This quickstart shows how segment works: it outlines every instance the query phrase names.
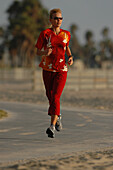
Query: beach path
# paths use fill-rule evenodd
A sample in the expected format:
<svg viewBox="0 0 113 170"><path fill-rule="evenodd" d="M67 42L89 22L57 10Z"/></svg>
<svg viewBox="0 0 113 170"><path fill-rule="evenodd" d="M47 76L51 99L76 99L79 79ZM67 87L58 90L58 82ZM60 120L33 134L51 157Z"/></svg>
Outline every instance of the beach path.
<svg viewBox="0 0 113 170"><path fill-rule="evenodd" d="M46 157L54 155L61 154L76 152L81 151L94 150L107 147L113 147L113 112L107 111L75 108L69 107L68 108L64 107L61 108L62 112L62 116L63 130L60 132L55 132L56 136L54 139L48 138L45 132L47 127L49 126L50 118L47 114L47 110L48 106L44 105L13 102L0 102L0 109L6 110L9 114L8 118L1 119L0 122L0 163L4 163L6 162L22 160L26 159Z"/></svg>

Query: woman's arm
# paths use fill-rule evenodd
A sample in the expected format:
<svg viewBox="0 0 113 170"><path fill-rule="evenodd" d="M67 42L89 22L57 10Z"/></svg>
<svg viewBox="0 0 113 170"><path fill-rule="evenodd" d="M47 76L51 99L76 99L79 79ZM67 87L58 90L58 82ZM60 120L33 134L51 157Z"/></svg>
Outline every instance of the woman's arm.
<svg viewBox="0 0 113 170"><path fill-rule="evenodd" d="M68 64L71 65L73 64L73 59L70 48L69 47L68 45L66 48L66 53L68 57Z"/></svg>
<svg viewBox="0 0 113 170"><path fill-rule="evenodd" d="M43 55L48 56L52 53L52 48L48 48L45 50L44 51L40 50L37 48L37 55L41 56L45 56Z"/></svg>

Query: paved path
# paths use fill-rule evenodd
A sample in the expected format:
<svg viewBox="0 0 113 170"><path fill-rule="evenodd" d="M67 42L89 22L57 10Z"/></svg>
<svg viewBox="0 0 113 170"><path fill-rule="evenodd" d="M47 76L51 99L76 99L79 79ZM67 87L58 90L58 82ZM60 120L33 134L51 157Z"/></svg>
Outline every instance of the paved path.
<svg viewBox="0 0 113 170"><path fill-rule="evenodd" d="M47 114L47 107L42 105L31 104L27 104L7 102L0 102L0 109L4 109L10 113L8 118L0 120L0 163L11 161L42 157L51 156L55 154L69 153L71 152L91 150L97 149L105 147L113 147L113 112L106 111L92 110L87 110L72 108L62 108L63 116L62 123L63 121L63 128L62 132L56 132L56 138L52 139L47 137L45 131L49 124L50 118Z"/></svg>

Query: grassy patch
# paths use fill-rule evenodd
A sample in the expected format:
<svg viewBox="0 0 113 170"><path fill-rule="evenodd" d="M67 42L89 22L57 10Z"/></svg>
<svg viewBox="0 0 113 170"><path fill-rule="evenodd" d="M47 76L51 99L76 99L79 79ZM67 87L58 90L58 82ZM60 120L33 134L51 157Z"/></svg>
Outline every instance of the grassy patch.
<svg viewBox="0 0 113 170"><path fill-rule="evenodd" d="M4 117L7 117L8 115L8 113L6 111L2 110L0 110L0 119Z"/></svg>

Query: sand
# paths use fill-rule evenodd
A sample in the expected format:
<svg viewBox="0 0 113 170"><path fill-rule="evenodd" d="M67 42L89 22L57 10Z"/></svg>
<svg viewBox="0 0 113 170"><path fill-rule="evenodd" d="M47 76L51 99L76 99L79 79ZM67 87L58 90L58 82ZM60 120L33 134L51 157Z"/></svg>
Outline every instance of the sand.
<svg viewBox="0 0 113 170"><path fill-rule="evenodd" d="M105 148L100 150L92 151L88 151L72 153L59 155L55 155L54 157L42 158L38 159L34 158L30 160L24 160L2 164L0 164L0 170L32 170L63 170L94 170L113 170L113 148ZM89 90L81 91L64 91L62 97L62 105L65 106L71 106L79 108L89 108L94 109L109 110L113 110L113 98L112 91L110 90ZM44 103L44 104L48 103L47 99L45 95L44 91L38 92L40 91L34 92L25 90L23 91L16 91L12 90L8 91L3 89L0 93L0 101L12 101L30 103Z"/></svg>
<svg viewBox="0 0 113 170"><path fill-rule="evenodd" d="M94 151L90 151L84 152L74 153L59 155L42 159L35 159L19 161L18 162L6 163L5 164L1 166L0 170L113 170L113 148L106 148L108 149Z"/></svg>

